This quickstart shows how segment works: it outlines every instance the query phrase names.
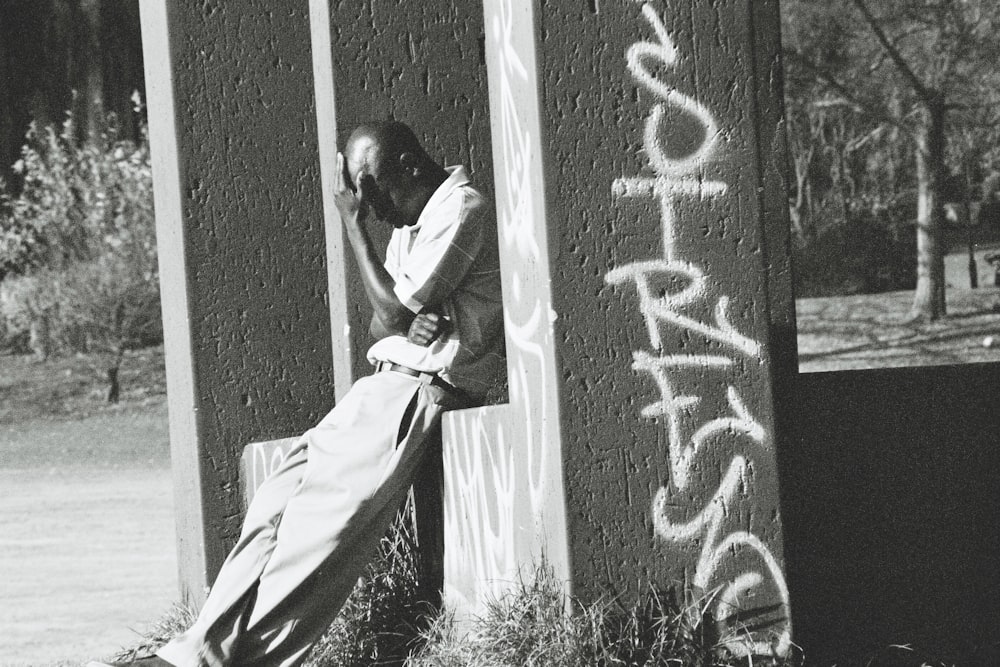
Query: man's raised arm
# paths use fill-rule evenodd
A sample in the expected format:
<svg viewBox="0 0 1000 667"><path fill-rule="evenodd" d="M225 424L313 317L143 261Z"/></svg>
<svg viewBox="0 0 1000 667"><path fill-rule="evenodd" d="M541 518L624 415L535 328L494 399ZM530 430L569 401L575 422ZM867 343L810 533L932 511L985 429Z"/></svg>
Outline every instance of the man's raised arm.
<svg viewBox="0 0 1000 667"><path fill-rule="evenodd" d="M359 173L357 193L350 182L343 155L338 153L337 174L334 189L334 198L359 268L364 289L374 311L370 329L373 336L379 339L391 335L406 335L415 316L413 312L399 300L394 291L395 282L381 263L372 243L365 223L371 210L365 195L367 175Z"/></svg>

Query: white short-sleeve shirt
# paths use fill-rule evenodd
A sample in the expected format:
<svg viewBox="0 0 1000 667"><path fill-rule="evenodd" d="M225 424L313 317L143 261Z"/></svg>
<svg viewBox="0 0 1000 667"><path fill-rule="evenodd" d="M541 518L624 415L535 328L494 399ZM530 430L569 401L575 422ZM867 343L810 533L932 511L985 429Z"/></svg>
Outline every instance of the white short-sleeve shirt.
<svg viewBox="0 0 1000 667"><path fill-rule="evenodd" d="M405 336L389 336L375 343L368 351L369 362L388 361L423 371L438 373L444 380L475 395L481 395L502 380L505 373L503 319L495 211L487 200L471 186L464 167L450 167L448 177L429 199L415 225L395 229L387 246L385 268L395 282L394 291L402 303L415 313L427 308L443 313L451 322L451 332L425 347L410 343Z"/></svg>

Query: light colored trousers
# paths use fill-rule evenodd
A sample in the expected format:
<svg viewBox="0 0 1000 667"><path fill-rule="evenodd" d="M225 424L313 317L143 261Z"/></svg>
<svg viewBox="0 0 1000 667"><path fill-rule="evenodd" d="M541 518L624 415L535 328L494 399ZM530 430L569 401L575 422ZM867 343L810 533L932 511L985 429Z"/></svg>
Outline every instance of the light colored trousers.
<svg viewBox="0 0 1000 667"><path fill-rule="evenodd" d="M425 453L439 436L441 411L468 405L452 393L390 370L361 379L323 420L296 442L284 463L257 491L248 510L239 541L225 561L194 626L157 651L160 657L179 667L284 666L298 665L336 616L401 505Z"/></svg>

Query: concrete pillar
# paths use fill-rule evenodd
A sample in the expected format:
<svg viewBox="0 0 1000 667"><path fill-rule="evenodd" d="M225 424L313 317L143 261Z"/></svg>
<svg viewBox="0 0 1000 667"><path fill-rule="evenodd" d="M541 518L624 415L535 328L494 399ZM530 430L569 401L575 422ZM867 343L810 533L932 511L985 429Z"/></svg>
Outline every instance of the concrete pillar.
<svg viewBox="0 0 1000 667"><path fill-rule="evenodd" d="M560 377L553 323L555 318L550 283L554 272L549 253L551 233L543 161L546 150L540 108L536 34L531 3L485 2L485 21L501 267L504 293L509 403L447 414L444 421L445 531L445 604L464 617L477 613L485 600L496 598L518 581L531 580L536 566L544 567L560 581L571 581L569 561L559 396Z"/></svg>
<svg viewBox="0 0 1000 667"><path fill-rule="evenodd" d="M315 423L333 404L324 232L315 115L308 3L304 0L250 0L238 3L185 0L150 0L141 4L163 305L171 438L182 593L187 600L198 604L237 535L241 520L237 462L246 443L299 433Z"/></svg>
<svg viewBox="0 0 1000 667"><path fill-rule="evenodd" d="M775 447L773 377L788 366L791 315L784 194L776 3L757 0L552 3L486 0L485 25L507 322L511 404L450 415L445 449L448 600L467 611L516 580L528 557L543 558L584 599L621 591L634 598L649 585L679 586L699 596L734 649L744 653L783 653L789 649L790 623L783 562Z"/></svg>

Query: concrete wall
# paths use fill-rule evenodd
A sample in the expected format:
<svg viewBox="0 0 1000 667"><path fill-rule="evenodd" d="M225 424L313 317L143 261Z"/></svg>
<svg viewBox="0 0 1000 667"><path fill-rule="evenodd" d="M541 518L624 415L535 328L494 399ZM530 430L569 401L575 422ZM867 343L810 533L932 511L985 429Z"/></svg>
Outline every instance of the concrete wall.
<svg viewBox="0 0 1000 667"><path fill-rule="evenodd" d="M574 580L592 589L634 589L647 579L664 585L681 580L719 594L711 612L730 631L744 624L761 628L757 650L787 649L789 624L778 505L763 208L758 192L769 143L762 144L756 92L756 30L774 33L776 24L755 26L748 1L717 3L605 3L548 11L543 28L546 118L552 151L547 167L559 245L549 251L558 261L554 294L563 383L563 439Z"/></svg>
<svg viewBox="0 0 1000 667"><path fill-rule="evenodd" d="M285 461L294 444L298 441L298 436L273 440L249 443L244 449L239 464L240 493L242 508L244 512L249 506L255 494L266 479L276 472Z"/></svg>
<svg viewBox="0 0 1000 667"><path fill-rule="evenodd" d="M444 423L445 527L445 601L462 616L478 613L485 601L536 575L536 568L544 567L571 589L559 414L557 342L554 337L549 248L550 222L547 211L544 165L547 149L540 113L536 18L532 3L485 2L485 18L500 254L505 306L505 328L508 369L509 403L447 414Z"/></svg>
<svg viewBox="0 0 1000 667"><path fill-rule="evenodd" d="M446 444L448 546L462 545L458 555L448 552L450 597L470 606L516 578L517 568L542 553L584 599L619 591L635 597L647 584L685 584L715 595L711 608L724 633L755 625L752 650L787 650L790 626L779 517L770 348L772 326L787 330L774 336L786 346L790 304L786 263L769 258L788 256L782 216L772 220L780 231L765 230L765 214L784 210L778 88L760 83L773 77L777 51L777 23L774 3L635 3L607 2L538 4L486 2L487 44L504 270L511 380L511 405L452 416L447 426L458 441ZM772 320L768 304L783 299Z"/></svg>
<svg viewBox="0 0 1000 667"><path fill-rule="evenodd" d="M141 3L162 287L170 421L181 573L184 597L198 602L236 537L241 519L236 463L247 442L298 433L316 422L333 403L330 344L312 72L307 2L256 0L238 3L153 0Z"/></svg>

